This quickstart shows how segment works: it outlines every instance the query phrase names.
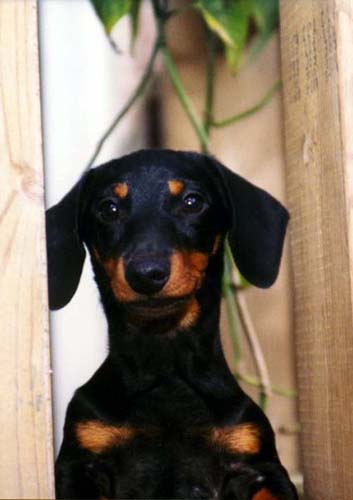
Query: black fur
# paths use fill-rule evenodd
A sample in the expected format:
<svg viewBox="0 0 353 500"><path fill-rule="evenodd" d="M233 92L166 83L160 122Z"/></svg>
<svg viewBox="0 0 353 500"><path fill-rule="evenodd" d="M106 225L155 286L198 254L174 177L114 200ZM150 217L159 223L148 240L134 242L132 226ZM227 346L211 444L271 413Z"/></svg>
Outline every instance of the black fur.
<svg viewBox="0 0 353 500"><path fill-rule="evenodd" d="M279 500L297 499L296 492L278 458L272 429L264 413L238 386L226 364L219 339L219 320L224 238L227 233L234 258L242 274L253 284L263 287L271 286L277 275L288 216L283 206L268 194L236 175L212 158L194 153L155 150L137 152L94 169L84 176L63 200L47 212L50 306L56 310L69 302L78 285L85 255L84 242L90 254L109 328L109 353L103 364L86 384L77 390L67 410L63 442L57 462L57 496L61 498L228 498L240 500L261 500L261 491ZM207 256L208 264L195 289L180 297L163 296L171 279L170 262L175 251L188 257L197 251L196 258ZM226 429L239 429L243 423L256 430L258 449L235 451L226 443L209 438ZM109 271L109 261L115 267L118 258L130 272L128 285L139 291L138 299L121 300ZM167 185L170 180L182 181L183 192L172 195ZM128 186L128 193L119 199L113 189L118 182ZM96 432L88 431L88 441L84 441L78 429L86 429L85 425L94 425ZM186 322L188 307L196 302L200 309ZM115 433L121 430L133 433L124 441ZM103 440L107 444L101 449L96 445ZM107 428L113 435L112 441L106 436ZM104 426L103 437L99 433L100 425Z"/></svg>

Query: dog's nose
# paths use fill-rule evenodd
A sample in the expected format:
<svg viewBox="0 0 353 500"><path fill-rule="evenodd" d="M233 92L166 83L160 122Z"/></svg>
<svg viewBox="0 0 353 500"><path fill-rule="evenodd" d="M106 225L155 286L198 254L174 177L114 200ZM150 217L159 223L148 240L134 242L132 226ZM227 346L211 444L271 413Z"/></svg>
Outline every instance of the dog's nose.
<svg viewBox="0 0 353 500"><path fill-rule="evenodd" d="M168 259L148 259L144 260L140 260L133 260L129 262L126 268L126 279L130 286L137 292L141 294L154 294L161 290L168 280L170 273L170 264Z"/></svg>

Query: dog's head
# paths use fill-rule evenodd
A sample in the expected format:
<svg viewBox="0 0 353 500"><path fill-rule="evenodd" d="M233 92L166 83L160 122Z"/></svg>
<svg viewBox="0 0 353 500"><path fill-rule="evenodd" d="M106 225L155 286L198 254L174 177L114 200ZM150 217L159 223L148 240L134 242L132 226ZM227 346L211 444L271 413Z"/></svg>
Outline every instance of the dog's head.
<svg viewBox="0 0 353 500"><path fill-rule="evenodd" d="M229 170L213 158L201 154L164 150L138 151L89 171L58 204L47 211L47 232L50 308L57 309L65 306L74 294L79 282L85 256L84 243L89 250L96 272L104 276L116 301L152 315L151 311L172 311L186 301L197 307L191 300L201 286L211 261L221 256L224 237L228 235L229 244L239 270L250 283L260 287L269 287L275 280L278 272L288 215L284 207L270 195Z"/></svg>

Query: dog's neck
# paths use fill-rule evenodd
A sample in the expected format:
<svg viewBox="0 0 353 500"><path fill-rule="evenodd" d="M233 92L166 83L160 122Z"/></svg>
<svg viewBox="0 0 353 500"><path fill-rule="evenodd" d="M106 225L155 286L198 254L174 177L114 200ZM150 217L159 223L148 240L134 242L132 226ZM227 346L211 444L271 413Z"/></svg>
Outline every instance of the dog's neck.
<svg viewBox="0 0 353 500"><path fill-rule="evenodd" d="M182 328L170 318L170 326L166 317L162 318L163 325L156 325L157 330L131 324L128 310L116 301L110 292L110 288L96 269L96 280L100 291L109 329L109 354L107 360L108 364L122 382L128 394L133 395L170 383L184 383L203 398L209 401L215 414L224 412L225 406L234 404L234 397L238 397L242 392L230 371L225 360L220 340L219 329L223 266L223 252L221 248L219 252L210 262L201 286L194 297L199 305L199 313L194 323Z"/></svg>

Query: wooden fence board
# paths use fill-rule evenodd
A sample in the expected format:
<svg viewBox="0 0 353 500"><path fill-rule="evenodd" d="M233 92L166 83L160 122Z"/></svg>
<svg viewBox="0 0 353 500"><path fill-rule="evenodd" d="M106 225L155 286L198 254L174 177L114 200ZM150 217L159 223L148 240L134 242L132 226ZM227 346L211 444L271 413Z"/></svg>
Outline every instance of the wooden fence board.
<svg viewBox="0 0 353 500"><path fill-rule="evenodd" d="M48 317L43 194L42 149L38 50L37 37L37 6L35 0L1 0L0 5L0 241L0 323L1 327L0 344L0 498L53 498L53 458Z"/></svg>
<svg viewBox="0 0 353 500"><path fill-rule="evenodd" d="M300 418L302 429L301 439L304 470L304 481L307 500L351 500L353 493L352 452L353 448L353 384L352 380L353 350L352 280L353 274L353 140L353 3L348 0L281 0L281 25L282 71L284 89L288 203L292 216L290 225L295 304L295 325Z"/></svg>

